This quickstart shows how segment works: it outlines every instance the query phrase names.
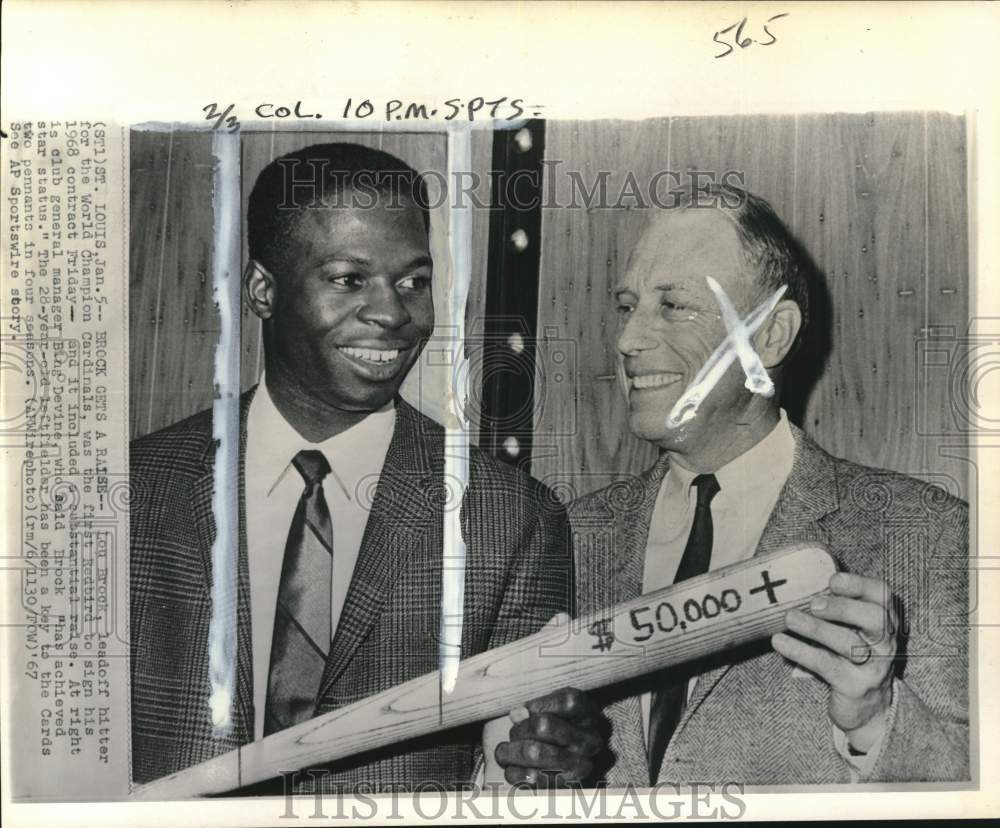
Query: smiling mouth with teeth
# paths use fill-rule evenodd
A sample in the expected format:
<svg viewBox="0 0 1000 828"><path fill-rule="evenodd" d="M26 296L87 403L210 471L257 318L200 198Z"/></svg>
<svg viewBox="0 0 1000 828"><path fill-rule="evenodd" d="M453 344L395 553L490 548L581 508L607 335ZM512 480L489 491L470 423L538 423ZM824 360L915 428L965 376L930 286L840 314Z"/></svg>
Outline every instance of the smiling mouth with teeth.
<svg viewBox="0 0 1000 828"><path fill-rule="evenodd" d="M681 381L684 375L677 373L659 373L655 374L649 374L631 377L631 385L633 389L646 389L666 387Z"/></svg>
<svg viewBox="0 0 1000 828"><path fill-rule="evenodd" d="M399 349L383 349L361 348L344 346L339 349L347 355L360 360L374 364L383 364L395 361L399 356L401 352Z"/></svg>

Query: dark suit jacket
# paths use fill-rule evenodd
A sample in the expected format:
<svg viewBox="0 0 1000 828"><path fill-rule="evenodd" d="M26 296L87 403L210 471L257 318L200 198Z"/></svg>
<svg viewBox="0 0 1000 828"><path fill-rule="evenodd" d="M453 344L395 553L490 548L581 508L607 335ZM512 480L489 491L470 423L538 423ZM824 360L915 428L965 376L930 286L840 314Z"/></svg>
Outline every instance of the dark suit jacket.
<svg viewBox="0 0 1000 828"><path fill-rule="evenodd" d="M244 464L250 391L241 401L240 468L240 516L237 619L237 680L233 730L226 738L214 738L210 719L207 640L211 613L211 546L216 533L212 509L214 447L210 410L132 443L130 465L133 499L131 508L132 768L134 782L145 782L197 763L253 740L253 701L249 593L245 531ZM321 685L319 713L331 710L437 669L443 546L443 429L400 399L395 429L374 498L354 573ZM465 657L536 632L556 612L569 610L572 577L564 512L550 492L532 479L474 449L470 464L470 483L461 512L467 555L462 653ZM468 779L482 728L458 729L335 764L323 786L363 782L375 788L434 780L447 785Z"/></svg>
<svg viewBox="0 0 1000 828"><path fill-rule="evenodd" d="M967 505L934 486L896 473L869 468L831 457L795 427L795 463L755 552L758 556L798 541L819 541L827 546L842 569L886 580L902 605L906 632L897 666L895 722L865 781L969 780L968 703ZM659 782L738 782L763 785L850 782L850 768L835 748L827 712L828 687L816 677L794 667L765 643L688 667L680 674L700 676L661 766ZM582 614L640 595L647 538L657 492L670 462L665 454L650 471L577 500L569 509L576 557L578 611ZM603 771L609 784L649 785L639 694L651 688L647 681L614 688L604 696L612 726L610 749Z"/></svg>

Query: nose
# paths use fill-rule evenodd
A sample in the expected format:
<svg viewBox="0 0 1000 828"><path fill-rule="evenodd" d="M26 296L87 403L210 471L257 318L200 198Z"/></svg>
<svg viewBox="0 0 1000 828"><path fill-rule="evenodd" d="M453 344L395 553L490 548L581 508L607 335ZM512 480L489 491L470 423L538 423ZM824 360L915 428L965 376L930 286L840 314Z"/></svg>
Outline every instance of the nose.
<svg viewBox="0 0 1000 828"><path fill-rule="evenodd" d="M638 311L634 311L630 314L622 325L616 343L616 348L622 356L633 356L644 350L654 347L655 343L649 334L650 324L642 320Z"/></svg>
<svg viewBox="0 0 1000 828"><path fill-rule="evenodd" d="M359 311L359 318L366 323L376 324L386 329L397 329L410 322L412 318L410 313L393 284L376 284L372 284L367 300Z"/></svg>

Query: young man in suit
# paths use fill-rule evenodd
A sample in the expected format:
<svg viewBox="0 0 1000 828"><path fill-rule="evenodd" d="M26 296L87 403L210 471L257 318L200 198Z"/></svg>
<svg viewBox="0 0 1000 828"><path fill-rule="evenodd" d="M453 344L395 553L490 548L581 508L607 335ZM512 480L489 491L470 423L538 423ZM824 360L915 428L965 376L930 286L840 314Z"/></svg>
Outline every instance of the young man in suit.
<svg viewBox="0 0 1000 828"><path fill-rule="evenodd" d="M642 475L577 500L570 508L576 563L578 612L597 610L715 568L802 541L822 542L839 563L828 596L813 601L808 612L791 611L785 631L756 647L610 689L600 695L612 727L609 750L598 773L609 783L638 785L734 781L759 785L969 780L968 693L967 504L920 480L831 457L790 422L778 402L786 368L808 319L810 263L768 203L746 192L713 189L710 207L689 197L653 216L615 290L620 322L617 343L621 386L627 397L630 430L661 449L659 461ZM750 341L777 390L771 397L749 391L738 359L703 400L694 418L674 428L667 417L728 330L706 276L719 283L743 319L783 285L787 290ZM516 742L499 747L504 760L532 768L531 756L547 755L551 724L534 715L511 729Z"/></svg>
<svg viewBox="0 0 1000 828"><path fill-rule="evenodd" d="M131 477L136 496L131 509L132 763L135 782L149 781L437 669L442 577L444 430L397 396L434 325L427 197L422 177L392 155L350 144L315 145L275 160L261 173L250 196L248 214L249 263L245 277L245 301L263 321L265 377L241 399L239 447L239 532L236 690L228 733L214 731L210 700L208 631L212 612L213 468L212 412L207 411L136 441L131 448ZM462 657L529 635L569 605L572 580L564 513L539 483L474 449L461 519L467 551ZM366 784L369 790L413 786L426 781L452 786L470 779L481 729L464 728L352 758L301 780L297 790Z"/></svg>

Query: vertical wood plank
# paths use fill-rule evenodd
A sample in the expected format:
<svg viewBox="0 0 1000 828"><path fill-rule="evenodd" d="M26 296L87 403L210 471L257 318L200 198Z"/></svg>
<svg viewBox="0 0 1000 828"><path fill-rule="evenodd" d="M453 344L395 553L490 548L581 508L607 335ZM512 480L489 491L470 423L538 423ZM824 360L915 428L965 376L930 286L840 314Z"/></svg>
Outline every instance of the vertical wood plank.
<svg viewBox="0 0 1000 828"><path fill-rule="evenodd" d="M214 384L214 353L219 331L219 323L214 304L212 278L213 175L215 166L210 132L180 133L182 140L175 140L168 208L161 317L161 327L154 428L164 427L212 404Z"/></svg>
<svg viewBox="0 0 1000 828"><path fill-rule="evenodd" d="M167 188L170 174L169 163L172 135L164 132L133 131L130 135L130 155L129 302L130 332L129 336L130 354L129 387L130 439L146 434L150 408L150 381L153 368L153 336L159 321L160 256L166 205L163 195Z"/></svg>
<svg viewBox="0 0 1000 828"><path fill-rule="evenodd" d="M132 299L136 306L130 315L132 356L130 386L132 397L131 429L134 437L168 425L210 404L212 397L212 351L219 330L212 300L211 270L212 172L211 134L176 131L169 133L132 133L138 138L133 155L149 163L132 174L134 227L130 239Z"/></svg>
<svg viewBox="0 0 1000 828"><path fill-rule="evenodd" d="M915 436L912 379L915 375L914 339L923 325L924 307L921 288L924 280L924 203L923 124L921 115L806 116L799 120L798 214L793 226L823 270L831 301L831 352L826 372L811 394L804 417L807 430L832 452L862 463L919 474L923 451Z"/></svg>
<svg viewBox="0 0 1000 828"><path fill-rule="evenodd" d="M478 441L483 388L483 359L482 336L485 329L486 288L487 280L492 189L491 182L493 130L478 129L471 132L471 164L474 177L468 184L469 194L461 196L463 204L468 204L471 212L472 245L470 289L467 300L465 324L466 332L466 356L469 362L469 402L467 414L470 430L470 439L475 445ZM456 187L455 182L449 182L450 187Z"/></svg>
<svg viewBox="0 0 1000 828"><path fill-rule="evenodd" d="M926 251L928 260L925 298L927 328L937 332L953 331L954 339L943 347L953 355L949 368L917 364L917 379L921 384L916 387L918 427L924 442L924 467L927 475L956 494L969 500L971 466L967 459L967 430L976 424L977 413L965 381L963 356L969 346L965 343L970 317L970 288L968 251L966 126L964 117L929 112L926 117L927 221ZM978 356L973 342L971 352Z"/></svg>
<svg viewBox="0 0 1000 828"><path fill-rule="evenodd" d="M795 173L794 155L796 136L795 116L722 116L697 118L681 117L672 119L670 168L684 174L682 186L698 185L693 174L697 171L709 174L714 181L734 183L767 200L779 215L789 221L794 209L794 193ZM738 177L728 178L730 173L736 173Z"/></svg>

